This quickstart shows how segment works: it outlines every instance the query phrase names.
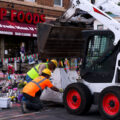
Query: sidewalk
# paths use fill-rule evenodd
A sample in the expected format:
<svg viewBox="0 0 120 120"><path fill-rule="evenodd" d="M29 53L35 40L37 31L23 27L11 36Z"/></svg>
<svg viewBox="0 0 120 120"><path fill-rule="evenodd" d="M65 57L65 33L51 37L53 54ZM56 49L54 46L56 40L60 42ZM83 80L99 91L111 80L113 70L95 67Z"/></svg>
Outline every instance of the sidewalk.
<svg viewBox="0 0 120 120"><path fill-rule="evenodd" d="M28 113L24 114L21 112L21 105L17 103L15 103L11 109L4 109L0 110L0 120L34 120L32 119L37 120L48 120L49 119L51 115L50 115L53 110L55 113L55 109L58 108L64 109L64 107L59 105L53 104L54 105L50 104L47 109L41 111ZM43 114L46 112L49 112L47 114Z"/></svg>

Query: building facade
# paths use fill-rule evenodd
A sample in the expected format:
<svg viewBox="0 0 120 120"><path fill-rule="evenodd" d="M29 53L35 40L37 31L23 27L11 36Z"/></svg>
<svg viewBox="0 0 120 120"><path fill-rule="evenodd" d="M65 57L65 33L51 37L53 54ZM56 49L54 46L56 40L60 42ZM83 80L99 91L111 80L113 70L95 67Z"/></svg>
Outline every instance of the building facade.
<svg viewBox="0 0 120 120"><path fill-rule="evenodd" d="M22 48L25 53L26 54L32 54L37 52L37 23L40 23L53 21L57 18L63 14L69 5L69 0L0 0L0 58L18 57L21 50L22 52Z"/></svg>
<svg viewBox="0 0 120 120"><path fill-rule="evenodd" d="M97 20L95 20L94 23L94 30L107 30L109 28L107 27ZM111 14L110 16L114 19L118 21L119 23L120 21L120 17L116 15Z"/></svg>

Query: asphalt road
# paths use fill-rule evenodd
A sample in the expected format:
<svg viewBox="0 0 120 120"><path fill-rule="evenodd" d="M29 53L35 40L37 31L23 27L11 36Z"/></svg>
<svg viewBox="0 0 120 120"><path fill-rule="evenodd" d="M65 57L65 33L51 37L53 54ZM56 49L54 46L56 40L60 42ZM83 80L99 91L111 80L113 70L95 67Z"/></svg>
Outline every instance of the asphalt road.
<svg viewBox="0 0 120 120"><path fill-rule="evenodd" d="M102 120L100 115L99 114L98 110L96 106L92 106L91 110L87 114L83 116L73 115L69 114L63 106L55 105L53 106L51 106L46 109L39 112L35 112L31 113L23 114L21 112L20 106L16 107L11 109L5 110L0 111L0 120Z"/></svg>
<svg viewBox="0 0 120 120"><path fill-rule="evenodd" d="M97 107L93 106L95 107L92 107L92 108L88 114L83 116L73 115L69 114L63 107L52 108L45 111L46 112L41 112L40 115L42 118L43 116L42 120L48 120L46 119L55 120L102 120L100 115L99 114ZM47 116L46 117L46 118L43 117Z"/></svg>

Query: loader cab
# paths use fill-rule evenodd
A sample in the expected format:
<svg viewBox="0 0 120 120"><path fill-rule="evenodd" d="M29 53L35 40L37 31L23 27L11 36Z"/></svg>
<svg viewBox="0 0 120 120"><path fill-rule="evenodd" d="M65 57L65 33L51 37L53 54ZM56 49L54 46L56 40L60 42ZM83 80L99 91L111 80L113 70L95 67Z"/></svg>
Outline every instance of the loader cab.
<svg viewBox="0 0 120 120"><path fill-rule="evenodd" d="M85 47L85 54L83 62L83 65L81 71L82 78L89 82L98 83L111 83L113 78L115 68L116 60L117 55L119 51L118 46L115 46L113 45L114 37L113 33L110 31L103 31L98 30L96 31L91 30L93 31L83 31L83 38L84 38L86 42Z"/></svg>

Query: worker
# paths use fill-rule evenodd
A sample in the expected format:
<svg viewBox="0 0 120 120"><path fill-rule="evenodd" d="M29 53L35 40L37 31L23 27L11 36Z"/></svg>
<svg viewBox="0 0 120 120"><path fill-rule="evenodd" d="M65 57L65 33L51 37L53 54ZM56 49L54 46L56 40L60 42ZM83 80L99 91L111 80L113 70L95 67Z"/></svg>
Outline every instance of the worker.
<svg viewBox="0 0 120 120"><path fill-rule="evenodd" d="M26 77L26 81L29 82L36 78L40 75L41 75L43 69L48 68L49 69L53 72L57 66L57 61L53 59L49 62L47 63L40 63L38 64L34 67L30 69L27 73Z"/></svg>
<svg viewBox="0 0 120 120"><path fill-rule="evenodd" d="M41 76L38 77L33 80L26 85L23 89L23 96L28 100L24 102L23 100L22 105L22 112L24 113L30 111L28 110L36 111L42 109L43 107L41 103L40 98L36 96L36 93L39 91L41 91L41 94L43 90L47 87L48 87L57 92L58 92L62 93L63 91L63 89L61 88L59 89L53 85L49 79L51 75L51 71L47 68L43 70Z"/></svg>
<svg viewBox="0 0 120 120"><path fill-rule="evenodd" d="M46 68L50 69L52 72L54 71L57 66L57 61L54 59L53 59L48 63L40 63L38 64L34 67L30 69L27 73L26 77L26 81L29 82L41 75L43 69L44 70ZM36 96L40 97L40 93L41 94L39 90L36 95ZM23 95L22 100L25 101L25 97Z"/></svg>

